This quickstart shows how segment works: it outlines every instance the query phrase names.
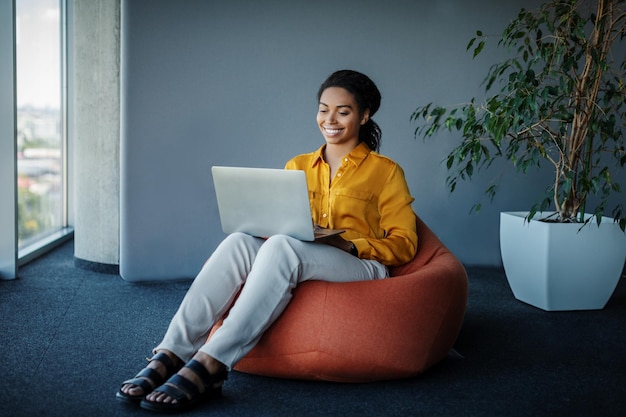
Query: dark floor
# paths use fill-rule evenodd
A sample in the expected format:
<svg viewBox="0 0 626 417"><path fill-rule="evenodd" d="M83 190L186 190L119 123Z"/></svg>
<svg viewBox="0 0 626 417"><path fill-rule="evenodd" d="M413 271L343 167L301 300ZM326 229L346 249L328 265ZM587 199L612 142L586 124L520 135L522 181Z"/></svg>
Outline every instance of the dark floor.
<svg viewBox="0 0 626 417"><path fill-rule="evenodd" d="M464 358L449 358L419 377L414 379L366 384L344 384L294 381L260 377L235 372L231 373L222 398L197 408L186 415L246 416L621 416L626 414L626 280L622 279L609 304L601 311L548 313L514 300L501 269L469 267L470 295L465 322L455 348ZM100 274L74 267L72 241L43 258L21 268L19 280L0 282L0 356L0 416L133 416L150 414L140 409L124 406L116 401L115 394L121 381L135 374L144 364L143 359L158 341L190 283L129 284L118 276Z"/></svg>

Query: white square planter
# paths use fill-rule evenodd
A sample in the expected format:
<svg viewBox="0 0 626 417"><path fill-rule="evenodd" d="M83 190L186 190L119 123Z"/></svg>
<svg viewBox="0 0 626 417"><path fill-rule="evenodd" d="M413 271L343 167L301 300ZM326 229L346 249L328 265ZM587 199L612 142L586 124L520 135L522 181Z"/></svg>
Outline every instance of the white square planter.
<svg viewBox="0 0 626 417"><path fill-rule="evenodd" d="M500 219L500 242L502 259L507 279L515 297L519 300L539 308L549 311L603 309L613 293L622 273L626 259L626 235L611 218L604 218L599 228L594 221L581 229L581 224L548 223L535 220L525 222L526 212L502 212ZM534 219L543 217L538 212Z"/></svg>

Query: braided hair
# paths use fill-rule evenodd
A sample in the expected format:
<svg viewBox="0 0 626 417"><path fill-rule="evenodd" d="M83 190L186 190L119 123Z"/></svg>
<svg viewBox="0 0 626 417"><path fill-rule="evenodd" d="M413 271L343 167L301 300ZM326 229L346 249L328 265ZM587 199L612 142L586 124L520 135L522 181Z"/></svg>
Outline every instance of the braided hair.
<svg viewBox="0 0 626 417"><path fill-rule="evenodd" d="M359 129L359 142L365 142L371 150L378 152L380 148L382 132L377 123L372 120L372 116L377 112L380 106L381 98L380 92L372 80L364 74L351 70L341 70L335 72L328 77L320 87L317 96L318 102L325 89L332 87L340 87L352 94L359 109L361 115L369 108L369 120Z"/></svg>

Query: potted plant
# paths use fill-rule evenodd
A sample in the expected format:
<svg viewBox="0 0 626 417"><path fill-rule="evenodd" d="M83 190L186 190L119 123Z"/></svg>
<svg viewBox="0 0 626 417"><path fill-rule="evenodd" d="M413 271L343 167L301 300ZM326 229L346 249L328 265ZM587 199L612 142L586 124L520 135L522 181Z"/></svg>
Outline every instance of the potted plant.
<svg viewBox="0 0 626 417"><path fill-rule="evenodd" d="M490 67L484 80L486 98L479 100L473 98L466 104L444 107L430 103L417 108L410 118L417 124L415 137L429 138L442 129L460 133L462 139L447 156L448 186L453 192L459 180L470 179L475 171L489 167L495 159L503 158L523 173L546 162L554 166L554 175L528 212L501 213L501 253L506 275L515 296L521 300L546 310L602 309L613 292L621 275L626 257L626 217L621 203L608 207L610 199L621 192L615 173L626 165L623 131L626 119L626 66L622 41L626 33L626 0L551 0L534 11L521 10L499 37L498 46L506 49L508 57ZM476 57L483 51L488 37L479 31L466 47ZM606 273L588 265L593 260L598 260L603 267L609 264L608 254L617 258ZM521 229L521 235L508 242L505 235L515 228ZM581 271L584 279L593 278L591 283L578 284L575 274ZM563 246L573 242L583 253L578 255ZM485 192L492 200L497 191L497 185L490 185ZM603 229L608 229L608 238L595 237ZM551 279L547 272L560 272L560 276ZM608 289L597 290L606 279ZM602 250L596 245L609 238ZM522 267L521 271L513 272L512 267ZM591 292L601 292L596 296L590 297ZM565 249L560 256L556 249ZM530 236L536 232L542 237Z"/></svg>

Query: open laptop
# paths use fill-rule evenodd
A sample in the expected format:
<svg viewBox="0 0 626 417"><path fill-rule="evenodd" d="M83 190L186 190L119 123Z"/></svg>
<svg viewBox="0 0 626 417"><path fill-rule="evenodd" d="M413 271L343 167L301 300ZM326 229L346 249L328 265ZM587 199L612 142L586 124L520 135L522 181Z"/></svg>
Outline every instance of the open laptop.
<svg viewBox="0 0 626 417"><path fill-rule="evenodd" d="M304 241L312 241L341 233L343 230L315 228L312 221L305 171L262 168L212 166L212 173L222 228L225 233L241 232L260 237L268 237L278 234L285 234Z"/></svg>

